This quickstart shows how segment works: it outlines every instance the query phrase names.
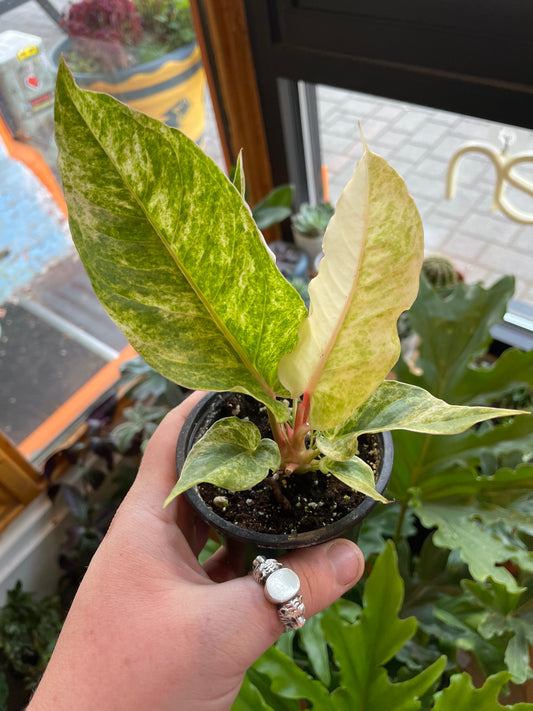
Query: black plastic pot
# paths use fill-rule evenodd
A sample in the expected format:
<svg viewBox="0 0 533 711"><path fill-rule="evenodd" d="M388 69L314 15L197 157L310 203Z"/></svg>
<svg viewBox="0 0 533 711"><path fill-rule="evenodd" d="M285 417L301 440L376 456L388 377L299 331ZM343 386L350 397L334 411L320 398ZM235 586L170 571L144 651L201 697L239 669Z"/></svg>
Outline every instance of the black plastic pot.
<svg viewBox="0 0 533 711"><path fill-rule="evenodd" d="M339 536L348 535L350 530L358 527L377 502L368 496L350 513L342 518L319 529L295 534L270 534L248 530L227 521L208 507L199 493L196 486L185 492L185 496L196 510L214 529L225 537L254 545L259 549L272 550L286 550L307 547L328 541ZM178 474L181 470L187 455L193 445L205 432L207 420L214 422L213 416L220 404L234 393L209 393L191 411L181 431L177 445L176 458ZM391 474L393 459L393 448L392 437L388 431L374 435L382 456L382 465L376 481L376 488L381 493L385 490Z"/></svg>

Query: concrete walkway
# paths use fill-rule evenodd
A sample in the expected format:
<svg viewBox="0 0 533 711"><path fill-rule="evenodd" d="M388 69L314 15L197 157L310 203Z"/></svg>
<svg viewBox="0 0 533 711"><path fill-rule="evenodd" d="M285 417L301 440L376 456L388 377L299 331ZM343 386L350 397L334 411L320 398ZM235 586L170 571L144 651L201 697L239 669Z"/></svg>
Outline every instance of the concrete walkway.
<svg viewBox="0 0 533 711"><path fill-rule="evenodd" d="M532 157L532 162L520 169L520 174L533 183L533 132L449 113L327 87L319 87L318 94L323 162L329 168L331 199L335 202L363 151L357 126L360 121L366 141L371 149L388 160L404 179L420 210L424 224L426 252L448 255L463 273L467 281L482 281L489 285L502 275L513 274L517 280L516 298L533 307L533 225L522 225L491 209L495 181L494 168L486 156L467 155L460 161L456 195L451 201L445 198L446 175L450 159L460 147L469 142L478 142L500 148L502 130L510 136L512 143L508 153L528 152ZM533 198L512 188L507 194L514 206L533 216Z"/></svg>

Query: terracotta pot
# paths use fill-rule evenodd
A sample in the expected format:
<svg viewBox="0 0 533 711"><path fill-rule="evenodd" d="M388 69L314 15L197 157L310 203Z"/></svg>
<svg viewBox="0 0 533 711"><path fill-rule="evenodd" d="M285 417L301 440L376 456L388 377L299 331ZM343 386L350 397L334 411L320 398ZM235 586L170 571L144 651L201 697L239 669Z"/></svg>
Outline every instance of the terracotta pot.
<svg viewBox="0 0 533 711"><path fill-rule="evenodd" d="M286 550L311 546L344 535L349 535L350 530L358 527L377 502L367 496L351 513L336 521L318 529L296 534L270 534L248 530L227 521L208 507L199 494L197 486L185 491L185 495L196 510L210 525L214 529L225 537L254 545L259 549L272 550ZM190 413L181 431L177 445L176 460L179 474L190 449L203 433L206 420L213 417L218 405L234 393L210 393L203 398ZM376 488L381 493L385 490L391 474L393 459L393 442L389 431L375 435L382 457L382 465L377 477Z"/></svg>

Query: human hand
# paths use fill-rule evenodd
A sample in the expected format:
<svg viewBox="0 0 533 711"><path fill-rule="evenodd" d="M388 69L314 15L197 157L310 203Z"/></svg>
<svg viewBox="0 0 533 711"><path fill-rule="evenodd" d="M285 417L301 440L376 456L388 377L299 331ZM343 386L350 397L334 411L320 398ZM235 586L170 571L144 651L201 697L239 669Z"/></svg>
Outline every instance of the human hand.
<svg viewBox="0 0 533 711"><path fill-rule="evenodd" d="M47 669L27 711L171 711L228 711L239 690L246 670L284 631L275 607L266 600L261 586L248 575L239 578L241 559L223 547L201 567L197 559L209 531L181 496L163 510L163 503L175 482L175 445L184 419L203 393L195 393L166 416L149 443L134 484L121 505L80 586ZM300 576L307 617L326 607L358 581L365 567L361 552L351 541L340 540L292 552L280 559Z"/></svg>

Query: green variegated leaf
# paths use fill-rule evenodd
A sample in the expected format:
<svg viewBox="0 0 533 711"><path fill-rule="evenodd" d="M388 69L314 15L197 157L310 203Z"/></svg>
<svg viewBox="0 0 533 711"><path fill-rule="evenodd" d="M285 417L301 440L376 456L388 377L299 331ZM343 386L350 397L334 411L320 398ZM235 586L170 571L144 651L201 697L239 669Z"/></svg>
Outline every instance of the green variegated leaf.
<svg viewBox="0 0 533 711"><path fill-rule="evenodd" d="M335 214L328 225L323 242L324 257L321 261L318 276L310 283L310 315L300 326L298 347L282 359L279 372L281 380L294 397L305 392L312 396L309 423L318 430L333 428L344 421L371 393L385 377L398 358L400 348L396 325L400 313L409 307L416 296L423 253L423 237L420 217L403 181L386 161L365 147L364 155L338 201Z"/></svg>
<svg viewBox="0 0 533 711"><path fill-rule="evenodd" d="M357 450L357 436L362 433L368 433L399 429L430 434L456 434L462 432L478 422L498 417L525 414L520 411L483 407L454 406L434 397L422 388L394 381L383 382L369 398L342 424L327 436L321 435L318 439L318 445L324 453L335 458L344 459L353 455Z"/></svg>
<svg viewBox="0 0 533 711"><path fill-rule="evenodd" d="M265 478L270 470L275 471L280 465L280 455L278 447L274 441L269 439L262 439L259 430L253 423L234 417L228 417L215 422L205 435L191 448L183 467L178 482L167 499L165 505L184 491L201 482L205 482L231 490L238 491L250 488Z"/></svg>
<svg viewBox="0 0 533 711"><path fill-rule="evenodd" d="M59 149L59 160L72 235L95 291L106 309L144 359L171 380L191 389L246 391L267 405L281 422L287 419L287 409L273 398L286 392L277 378L278 360L296 345L298 323L307 313L301 298L277 269L240 193L212 161L184 134L120 103L108 95L78 90L64 62L60 65L56 93L56 137Z"/></svg>
<svg viewBox="0 0 533 711"><path fill-rule="evenodd" d="M358 457L355 456L346 461L336 461L327 457L320 459L320 468L323 473L329 472L349 487L383 503L388 503L388 500L379 493L375 487L374 473L372 469L368 464Z"/></svg>
<svg viewBox="0 0 533 711"><path fill-rule="evenodd" d="M242 159L242 149L238 155L235 170L233 176L233 183L243 199L245 198L246 185L245 180L245 176L243 168Z"/></svg>

